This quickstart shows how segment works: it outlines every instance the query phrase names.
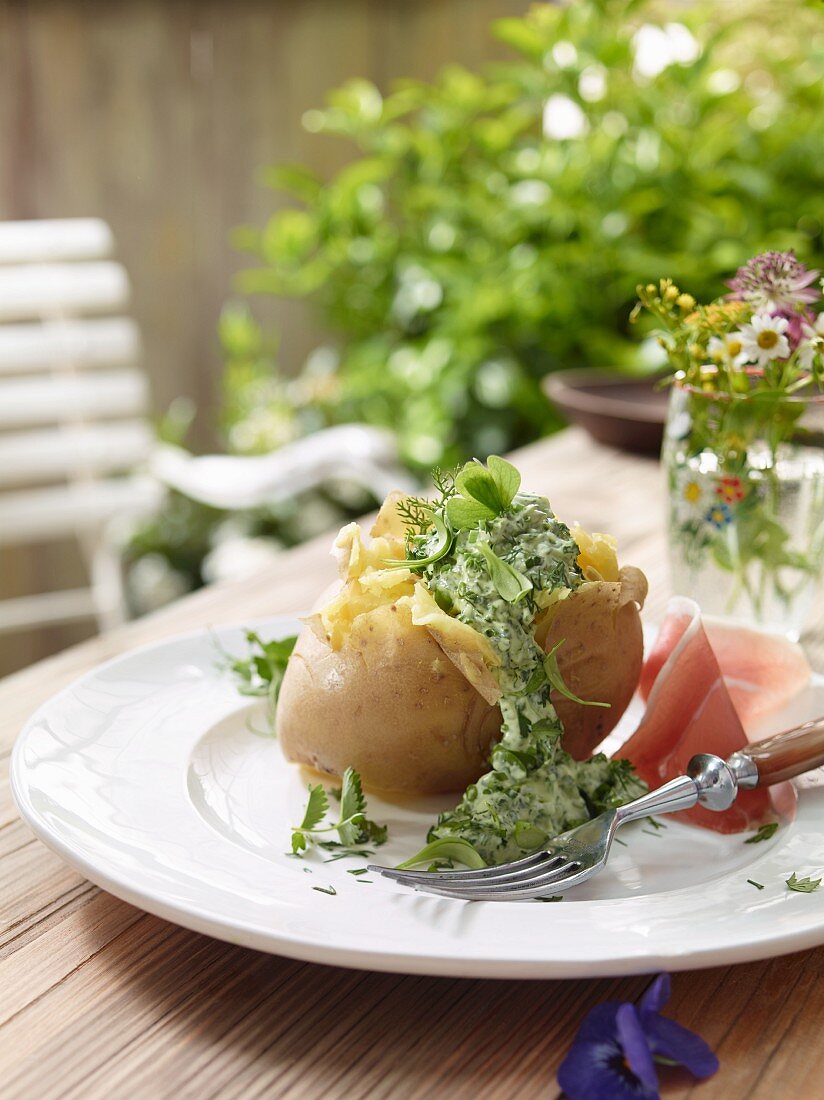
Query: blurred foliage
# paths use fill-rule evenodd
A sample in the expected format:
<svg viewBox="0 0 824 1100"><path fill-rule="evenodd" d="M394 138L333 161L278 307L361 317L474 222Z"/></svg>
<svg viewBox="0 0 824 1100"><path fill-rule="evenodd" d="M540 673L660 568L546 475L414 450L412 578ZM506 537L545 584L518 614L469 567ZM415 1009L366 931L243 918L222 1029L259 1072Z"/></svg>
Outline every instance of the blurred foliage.
<svg viewBox="0 0 824 1100"><path fill-rule="evenodd" d="M541 376L559 368L589 366L631 371L652 370L660 362L654 341L632 343L627 326L636 287L665 271L700 298L716 297L726 276L755 251L793 248L802 261L821 251L824 216L824 29L818 0L676 4L659 0L577 0L564 5L538 4L523 18L501 20L492 31L514 50L515 59L476 73L450 66L434 83L403 80L385 97L367 80L353 80L329 94L327 108L305 113L307 131L341 137L353 147L354 159L328 182L303 165L280 165L264 173L281 206L264 227L239 229L235 242L259 261L239 279L241 292L307 299L337 346L317 348L297 376L278 366L277 338L260 327L245 303L225 310L220 335L226 359L222 426L230 452L263 453L330 423L363 421L397 430L404 462L419 473L528 442L558 425L540 388ZM178 497L134 542L133 557L171 565L181 585L201 583L203 555L219 542L226 523L288 545L365 507L331 490L296 502L294 510L232 519L209 513Z"/></svg>
<svg viewBox="0 0 824 1100"><path fill-rule="evenodd" d="M397 429L406 462L420 470L506 449L553 428L555 418L539 387L546 371L584 365L638 371L655 365L655 350L631 344L626 327L636 285L666 270L701 297L718 294L722 278L756 250L793 248L802 260L822 246L824 33L819 3L675 5L643 0L578 0L566 5L537 4L525 18L499 21L493 31L520 56L477 73L451 66L433 84L402 80L386 98L366 80L354 80L329 95L327 108L303 116L308 131L342 136L355 146L356 158L327 183L299 164L268 170L267 183L292 200L261 229L239 230L236 242L262 262L240 278L244 292L309 298L338 339L338 352L324 351L326 374L313 362L293 384L280 378L262 334L237 312L223 327L227 354L227 428L238 444L265 450L319 422L362 420Z"/></svg>

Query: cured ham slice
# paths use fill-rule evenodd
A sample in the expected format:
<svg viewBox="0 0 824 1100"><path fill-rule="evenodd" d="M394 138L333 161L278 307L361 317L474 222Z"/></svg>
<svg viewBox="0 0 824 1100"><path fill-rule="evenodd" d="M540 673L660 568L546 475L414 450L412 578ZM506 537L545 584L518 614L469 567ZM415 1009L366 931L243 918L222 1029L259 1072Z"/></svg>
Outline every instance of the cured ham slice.
<svg viewBox="0 0 824 1100"><path fill-rule="evenodd" d="M782 637L728 624L712 619L704 619L703 626L737 713L750 738L762 719L780 709L808 683L812 671L801 647ZM642 670L639 687L642 698L647 699L662 668L698 611L693 601L677 597L670 602L667 616L658 635L655 645Z"/></svg>
<svg viewBox="0 0 824 1100"><path fill-rule="evenodd" d="M691 757L700 752L712 752L724 758L748 744L748 738L696 603L677 597L670 602L668 614L642 678L642 693L648 693L647 711L637 730L621 749L621 755L629 759L643 779L653 788L684 772ZM675 816L726 834L753 827L775 811L768 790L742 791L731 808L719 814L699 806ZM719 648L729 661L741 645L728 635L736 632L724 627ZM746 685L752 683L746 677L761 669L756 655L748 662L739 657L737 671ZM787 789L781 795L782 806L787 806ZM749 700L750 696L738 691L739 698Z"/></svg>

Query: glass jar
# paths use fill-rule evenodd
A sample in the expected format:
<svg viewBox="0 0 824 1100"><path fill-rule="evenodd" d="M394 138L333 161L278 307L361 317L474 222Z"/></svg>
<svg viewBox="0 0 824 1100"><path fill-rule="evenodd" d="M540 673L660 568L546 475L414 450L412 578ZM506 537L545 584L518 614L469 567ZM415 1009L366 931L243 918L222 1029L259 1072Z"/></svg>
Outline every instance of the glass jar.
<svg viewBox="0 0 824 1100"><path fill-rule="evenodd" d="M735 395L692 386L677 376L671 394L663 453L669 496L668 534L673 591L696 599L704 612L784 634L797 641L807 617L824 564L824 394L788 396L753 388L756 374L752 371L745 392Z"/></svg>

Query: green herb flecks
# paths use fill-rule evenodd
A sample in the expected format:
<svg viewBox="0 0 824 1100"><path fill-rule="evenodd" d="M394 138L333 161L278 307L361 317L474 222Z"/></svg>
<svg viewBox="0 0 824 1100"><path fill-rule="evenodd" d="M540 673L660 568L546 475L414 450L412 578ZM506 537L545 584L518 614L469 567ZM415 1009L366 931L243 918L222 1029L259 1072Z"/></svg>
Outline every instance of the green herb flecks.
<svg viewBox="0 0 824 1100"><path fill-rule="evenodd" d="M779 822L772 822L761 825L755 834L744 841L745 844L753 844L768 840L775 834L779 827Z"/></svg>
<svg viewBox="0 0 824 1100"><path fill-rule="evenodd" d="M765 885L751 879L746 879L747 883L753 886L759 890L763 890Z"/></svg>
<svg viewBox="0 0 824 1100"><path fill-rule="evenodd" d="M312 888L314 891L333 896L337 896L337 892L333 886L325 887L313 886Z"/></svg>
<svg viewBox="0 0 824 1100"><path fill-rule="evenodd" d="M794 871L788 880L786 880L786 884L789 890L801 893L811 893L815 891L821 886L822 878L812 879L809 877L799 878Z"/></svg>

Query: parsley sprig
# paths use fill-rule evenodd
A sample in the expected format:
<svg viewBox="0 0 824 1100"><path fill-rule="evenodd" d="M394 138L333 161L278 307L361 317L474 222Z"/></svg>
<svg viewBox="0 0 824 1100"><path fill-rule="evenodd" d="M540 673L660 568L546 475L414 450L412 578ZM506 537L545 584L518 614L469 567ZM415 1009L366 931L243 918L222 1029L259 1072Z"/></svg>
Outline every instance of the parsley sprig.
<svg viewBox="0 0 824 1100"><path fill-rule="evenodd" d="M761 825L758 829L755 834L744 841L745 844L753 844L768 840L775 834L779 827L779 823L774 821Z"/></svg>
<svg viewBox="0 0 824 1100"><path fill-rule="evenodd" d="M821 886L822 878L814 879L809 877L799 878L794 871L788 880L786 880L786 884L789 890L802 893L811 893L815 891Z"/></svg>
<svg viewBox="0 0 824 1100"><path fill-rule="evenodd" d="M234 678L239 693L248 696L267 698L269 706L269 721L272 726L274 715L281 686L288 662L297 640L296 636L264 641L256 631L246 630L245 637L249 653L242 657L233 656L217 645L221 655L220 667Z"/></svg>
<svg viewBox="0 0 824 1100"><path fill-rule="evenodd" d="M348 850L334 858L342 858L343 854L362 854L352 850L352 846L370 843L378 846L386 842L389 828L377 824L366 817L367 806L359 774L350 766L344 773L341 786L339 818L336 822L321 827L321 823L329 812L329 799L322 784L309 785L309 796L301 824L292 830L292 852L296 855L306 849L310 843L322 843L324 847L338 846L338 842L320 842L319 837L326 833L337 832L340 846Z"/></svg>

